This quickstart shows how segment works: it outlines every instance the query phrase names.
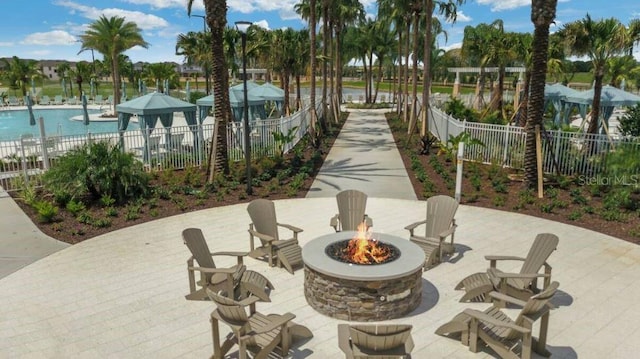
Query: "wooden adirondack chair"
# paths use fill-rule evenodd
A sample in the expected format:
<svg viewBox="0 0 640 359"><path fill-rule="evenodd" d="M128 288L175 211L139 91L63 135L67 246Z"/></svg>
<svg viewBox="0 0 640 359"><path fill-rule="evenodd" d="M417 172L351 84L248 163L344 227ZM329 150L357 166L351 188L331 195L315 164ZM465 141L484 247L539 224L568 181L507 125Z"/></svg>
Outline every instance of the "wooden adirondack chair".
<svg viewBox="0 0 640 359"><path fill-rule="evenodd" d="M552 267L546 261L557 247L559 240L556 235L548 233L542 233L537 235L526 257L489 255L484 257L491 263L487 272L474 273L460 281L455 288L466 292L459 301L490 301L486 294L494 290L510 296L525 300L539 292L537 284L538 278L544 278L542 289L547 287L551 280ZM519 273L505 273L497 268L497 261L515 260L524 262ZM544 273L538 273L544 265Z"/></svg>
<svg viewBox="0 0 640 359"><path fill-rule="evenodd" d="M414 348L414 344L411 336L412 325L395 325L391 324L385 325L358 325L338 324L338 339L340 349L344 352L347 359L370 358L401 358L410 357L411 352Z"/></svg>
<svg viewBox="0 0 640 359"><path fill-rule="evenodd" d="M366 209L367 195L364 193L357 190L345 190L338 193L336 197L339 213L330 219L330 226L332 226L336 232L343 231L356 231L361 223L365 223L367 229L372 226L372 219L365 214Z"/></svg>
<svg viewBox="0 0 640 359"><path fill-rule="evenodd" d="M302 255L301 257L302 248L298 245L297 235L304 230L288 224L278 223L276 217L275 206L272 201L264 199L256 199L249 204L247 210L250 216L252 222L249 226L250 242L250 249L249 256L254 258L267 257L270 266L274 265L275 258L279 267L285 267L290 273L294 273L293 267L302 265ZM293 238L282 240L279 235L278 227L282 227L290 230L293 234ZM254 237L258 237L261 243L261 246L255 246Z"/></svg>
<svg viewBox="0 0 640 359"><path fill-rule="evenodd" d="M275 288L268 279L255 271L247 270L243 262L243 258L248 252L221 252L211 253L201 230L197 228L187 228L181 234L192 255L187 262L190 293L185 298L191 300L203 300L208 299L206 289L225 292L237 299L243 299L253 295L264 301L270 301L270 291ZM237 265L227 268L217 268L212 256L237 256ZM200 280L196 283L195 272L200 272ZM195 266L194 260L199 265ZM198 290L195 285L200 286Z"/></svg>
<svg viewBox="0 0 640 359"><path fill-rule="evenodd" d="M552 282L545 290L529 298L526 302L497 292L492 292L487 295L493 297L496 302L508 302L522 308L514 321L495 304L482 312L474 309L467 309L457 315L449 322L439 327L435 333L441 335L461 334L461 341L463 345L468 345L471 352L478 352L478 341L481 340L494 350L502 358L517 358L530 359L532 351L547 357L551 354L546 350L546 342L550 310L554 308L550 301L559 286L558 282ZM532 336L534 324L541 317L538 339Z"/></svg>
<svg viewBox="0 0 640 359"><path fill-rule="evenodd" d="M254 358L268 358L273 353L278 353L281 357L286 357L293 342L299 339L306 339L314 336L306 327L291 322L296 316L290 312L282 315L274 314L265 315L256 311L255 307L256 297L250 297L242 301L235 301L207 289L208 294L218 307L211 313L211 321L214 353L212 358L221 359L236 343L239 348L238 355L240 359L248 358L248 352L252 353ZM226 336L224 343L220 344L220 335L219 322L223 322L231 328L232 333Z"/></svg>
<svg viewBox="0 0 640 359"><path fill-rule="evenodd" d="M422 221L416 222L405 227L410 233L410 240L422 248L425 253L425 270L440 263L445 255L453 254L454 250L454 236L457 225L454 217L458 207L458 203L453 197L442 195L437 195L427 199L427 204L426 219ZM414 233L415 229L422 225L425 227L425 235L421 236ZM447 236L451 238L450 244L445 242Z"/></svg>

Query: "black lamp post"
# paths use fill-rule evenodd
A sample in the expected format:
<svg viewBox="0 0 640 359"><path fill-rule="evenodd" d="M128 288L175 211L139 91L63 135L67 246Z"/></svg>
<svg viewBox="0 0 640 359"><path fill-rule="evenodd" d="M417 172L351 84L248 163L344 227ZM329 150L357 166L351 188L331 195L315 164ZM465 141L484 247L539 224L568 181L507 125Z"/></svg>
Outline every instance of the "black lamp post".
<svg viewBox="0 0 640 359"><path fill-rule="evenodd" d="M203 64L205 65L203 70L204 70L205 81L206 95L209 95L210 93L209 75L208 66L207 64ZM190 16L198 17L203 19L203 35L206 35L207 30L206 17L207 16L194 14Z"/></svg>
<svg viewBox="0 0 640 359"><path fill-rule="evenodd" d="M236 29L241 33L242 45L243 82L243 107L243 118L245 153L246 172L247 182L247 194L252 195L251 162L250 133L249 126L248 95L247 84L246 61L246 40L248 28L253 24L251 22L243 21L235 21Z"/></svg>

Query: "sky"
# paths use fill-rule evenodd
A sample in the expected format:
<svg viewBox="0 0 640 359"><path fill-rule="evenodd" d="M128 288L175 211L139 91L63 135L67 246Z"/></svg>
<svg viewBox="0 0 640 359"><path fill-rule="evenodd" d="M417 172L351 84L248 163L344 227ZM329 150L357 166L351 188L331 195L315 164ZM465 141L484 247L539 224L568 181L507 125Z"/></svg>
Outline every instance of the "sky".
<svg viewBox="0 0 640 359"><path fill-rule="evenodd" d="M202 31L204 23L202 18L187 15L186 0L47 0L25 1L3 0L3 19L0 34L0 57L17 56L22 59L82 61L91 61L91 50L77 54L81 47L77 41L88 25L103 15L109 17L117 15L136 23L141 30L144 38L150 45L148 49L137 47L126 52L132 61L158 62L171 61L182 63L185 58L175 55L175 45L177 36L192 31ZM531 32L533 28L530 18L530 0L468 0L458 10L457 23L444 25L448 37L447 41L441 36L438 40L440 47L447 49L461 47L464 26L490 23L498 19L503 19L506 31L521 32ZM249 21L268 29L291 27L295 29L302 29L307 24L294 12L294 6L300 0L227 0L228 10L228 25L240 20ZM558 0L556 24L551 27L552 32L567 23L584 18L588 12L593 19L615 17L626 25L631 19L640 18L640 0ZM369 17L376 17L376 0L361 0ZM192 15L205 15L202 0L193 0ZM640 61L640 48L634 54ZM103 55L95 53L96 59L101 59Z"/></svg>

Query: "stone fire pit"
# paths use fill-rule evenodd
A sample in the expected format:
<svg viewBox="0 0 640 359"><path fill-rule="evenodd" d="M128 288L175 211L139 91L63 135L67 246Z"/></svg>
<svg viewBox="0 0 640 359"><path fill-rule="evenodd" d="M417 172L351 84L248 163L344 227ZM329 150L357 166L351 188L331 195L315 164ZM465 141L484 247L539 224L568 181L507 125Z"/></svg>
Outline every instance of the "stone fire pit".
<svg viewBox="0 0 640 359"><path fill-rule="evenodd" d="M329 257L325 251L326 247L333 243L353 238L358 232L346 231L322 236L311 241L303 247L302 256L305 267L304 289L307 302L318 312L337 319L353 321L381 321L401 317L415 309L420 304L422 297L422 272L425 256L421 248L406 239L379 233L372 234L374 239L393 245L401 252L396 260L382 264L361 265L344 263Z"/></svg>

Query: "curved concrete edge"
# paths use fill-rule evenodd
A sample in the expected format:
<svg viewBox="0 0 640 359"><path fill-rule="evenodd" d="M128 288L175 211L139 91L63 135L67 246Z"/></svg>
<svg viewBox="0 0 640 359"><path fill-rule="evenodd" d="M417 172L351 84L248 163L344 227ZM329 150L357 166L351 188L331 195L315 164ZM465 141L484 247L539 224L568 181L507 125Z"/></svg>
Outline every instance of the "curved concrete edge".
<svg viewBox="0 0 640 359"><path fill-rule="evenodd" d="M0 226L3 230L0 239L0 279L40 259L70 246L69 244L59 241L44 234L39 229L22 210L8 193L0 187Z"/></svg>

